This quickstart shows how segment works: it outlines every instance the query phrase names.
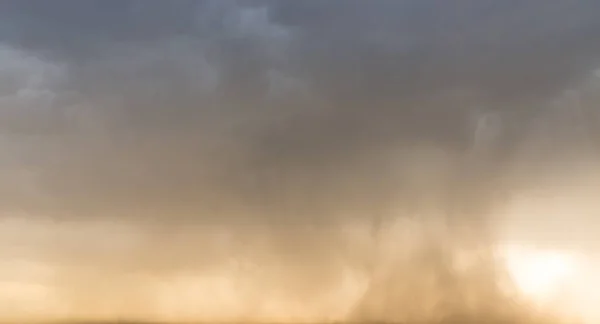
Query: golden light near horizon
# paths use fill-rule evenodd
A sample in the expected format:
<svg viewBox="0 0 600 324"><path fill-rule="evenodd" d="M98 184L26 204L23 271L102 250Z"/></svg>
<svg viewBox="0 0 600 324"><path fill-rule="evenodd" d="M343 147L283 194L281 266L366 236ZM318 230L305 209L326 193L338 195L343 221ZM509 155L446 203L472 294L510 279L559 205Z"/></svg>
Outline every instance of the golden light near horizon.
<svg viewBox="0 0 600 324"><path fill-rule="evenodd" d="M525 299L540 310L565 317L569 319L578 319L577 323L598 323L600 316L597 306L600 301L600 293L597 288L600 284L600 265L595 255L583 253L576 250L567 250L538 248L528 245L509 244L501 248L506 268L515 286Z"/></svg>
<svg viewBox="0 0 600 324"><path fill-rule="evenodd" d="M269 318L281 322L306 321L325 316L332 319L340 319L357 299L364 288L364 282L351 274L330 294L326 294L304 302L280 295L278 291L270 291L266 289L242 291L240 284L245 278L236 273L234 268L228 269L212 274L158 278L150 284L147 297L153 302L153 306L143 309L155 318L178 320L190 320L205 317L221 320L229 320L254 316L258 318ZM582 255L569 251L536 248L528 245L514 243L501 245L500 249L507 269L515 284L525 298L543 307L551 307L557 298L565 298L562 294L569 290L569 295L578 305L567 304L564 311L578 311L583 304L591 312L592 296L594 273L586 264ZM41 270L21 279L24 283L10 282L0 283L0 310L9 311L7 302L11 301L13 306L11 310L17 319L30 319L29 315L52 317L59 317L63 314L75 315L86 317L85 313L79 314L80 310L64 308L58 295L58 287L54 287L51 282L45 282ZM112 301L106 303L109 318L111 311L128 311L117 307ZM400 243L397 231L388 236L396 242L396 247ZM99 307L92 307L93 316L102 317ZM26 266L32 269L33 263ZM576 306L580 308L565 309Z"/></svg>
<svg viewBox="0 0 600 324"><path fill-rule="evenodd" d="M574 252L554 249L543 249L525 245L511 244L502 247L501 251L505 266L513 284L521 296L534 307L538 308L546 313L551 313L557 316L565 316L570 319L576 318L586 323L594 322L597 317L597 311L590 311L589 305L593 302L594 298L591 292L589 284L594 281L596 276L592 274L585 262L585 256Z"/></svg>
<svg viewBox="0 0 600 324"><path fill-rule="evenodd" d="M562 286L575 279L578 274L579 268L577 257L571 253L567 252L548 250L539 250L523 246L513 245L506 249L504 253L507 269L512 279L518 288L525 294L539 301L550 297L560 291Z"/></svg>

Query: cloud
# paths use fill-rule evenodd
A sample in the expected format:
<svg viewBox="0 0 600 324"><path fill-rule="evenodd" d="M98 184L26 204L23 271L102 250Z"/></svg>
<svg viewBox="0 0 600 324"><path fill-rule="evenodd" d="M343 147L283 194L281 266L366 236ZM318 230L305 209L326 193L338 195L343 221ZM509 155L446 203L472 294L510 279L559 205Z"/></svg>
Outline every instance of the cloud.
<svg viewBox="0 0 600 324"><path fill-rule="evenodd" d="M557 128L566 129L565 118L548 104L567 88L580 89L596 63L600 49L594 40L600 31L594 1L551 1L524 3L485 1L400 1L396 2L308 1L55 1L51 3L23 0L0 3L0 87L2 138L1 212L4 218L21 217L53 232L35 240L32 256L61 269L56 283L72 301L85 294L89 305L103 297L102 283L88 289L82 283L105 276L121 284L125 273L160 276L234 268L227 259L263 266L265 273L248 276L262 285L265 295L302 298L343 284L338 274L350 268L364 277L379 235L395 237L384 228L408 218L449 226L446 239L460 246L492 240L488 224L500 194L526 185L539 174L546 175L535 161L549 159L572 147L584 148L579 135L564 135L557 154L541 150L551 132L539 125L553 121ZM424 242L414 253L433 256L412 268L402 260L387 270L408 269L422 283L418 269L430 269L433 277L444 275L446 251L439 244ZM397 285L401 300L405 280L387 275L381 280ZM434 285L431 292L452 296L452 289ZM146 295L144 278L132 294ZM8 244L20 243L25 237L13 237ZM123 245L106 247L107 238ZM563 159L584 156L583 149ZM59 234L67 237L64 241L47 238ZM90 223L99 228L96 232L85 230ZM82 257L88 267L76 267ZM250 284L250 297L258 289ZM463 282L459 275L448 281ZM61 225L45 223L47 217ZM390 306L400 299L388 298Z"/></svg>

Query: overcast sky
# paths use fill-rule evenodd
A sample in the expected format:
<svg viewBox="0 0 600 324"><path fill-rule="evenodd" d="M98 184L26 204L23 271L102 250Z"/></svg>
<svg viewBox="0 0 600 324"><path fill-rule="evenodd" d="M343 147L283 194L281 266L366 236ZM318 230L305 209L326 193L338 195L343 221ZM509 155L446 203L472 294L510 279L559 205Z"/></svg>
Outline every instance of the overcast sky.
<svg viewBox="0 0 600 324"><path fill-rule="evenodd" d="M35 260L59 268L49 281L65 296L76 296L82 306L98 303L81 299L84 291L105 298L101 290L122 286L124 273L164 274L207 270L244 255L271 271L262 280L277 288L285 282L294 297L308 295L339 279L340 264L360 263L348 243L348 228L359 222L366 227L409 215L420 220L421 214L466 229L479 240L490 239L497 200L508 202L516 191L563 188L564 178L588 181L573 190L591 195L581 209L595 210L590 189L597 182L595 165L600 113L594 110L600 53L600 2L592 0L510 0L243 1L7 0L0 2L0 229L0 253L20 262ZM114 278L108 284L91 278ZM106 315L117 306L105 306Z"/></svg>

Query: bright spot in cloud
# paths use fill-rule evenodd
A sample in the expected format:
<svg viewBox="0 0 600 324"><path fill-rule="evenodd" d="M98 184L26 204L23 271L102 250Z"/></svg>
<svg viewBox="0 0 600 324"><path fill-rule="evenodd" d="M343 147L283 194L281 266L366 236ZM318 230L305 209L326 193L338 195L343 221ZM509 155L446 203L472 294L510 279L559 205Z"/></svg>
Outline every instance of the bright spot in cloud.
<svg viewBox="0 0 600 324"><path fill-rule="evenodd" d="M537 249L514 245L504 249L503 253L508 271L517 287L524 294L538 302L548 302L557 297L558 294L577 278L579 269L579 261L576 255L566 252L547 250L537 250Z"/></svg>

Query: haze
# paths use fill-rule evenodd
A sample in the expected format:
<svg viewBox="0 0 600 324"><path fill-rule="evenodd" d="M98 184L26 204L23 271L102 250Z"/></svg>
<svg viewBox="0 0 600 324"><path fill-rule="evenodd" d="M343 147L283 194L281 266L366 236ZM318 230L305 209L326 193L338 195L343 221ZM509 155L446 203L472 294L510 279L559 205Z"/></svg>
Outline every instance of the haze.
<svg viewBox="0 0 600 324"><path fill-rule="evenodd" d="M600 248L597 243L600 177L600 72L600 2L592 0L400 0L396 1L144 0L3 0L0 9L0 319L8 321L103 320L297 322L348 321L382 321L416 323L594 323L599 320Z"/></svg>

